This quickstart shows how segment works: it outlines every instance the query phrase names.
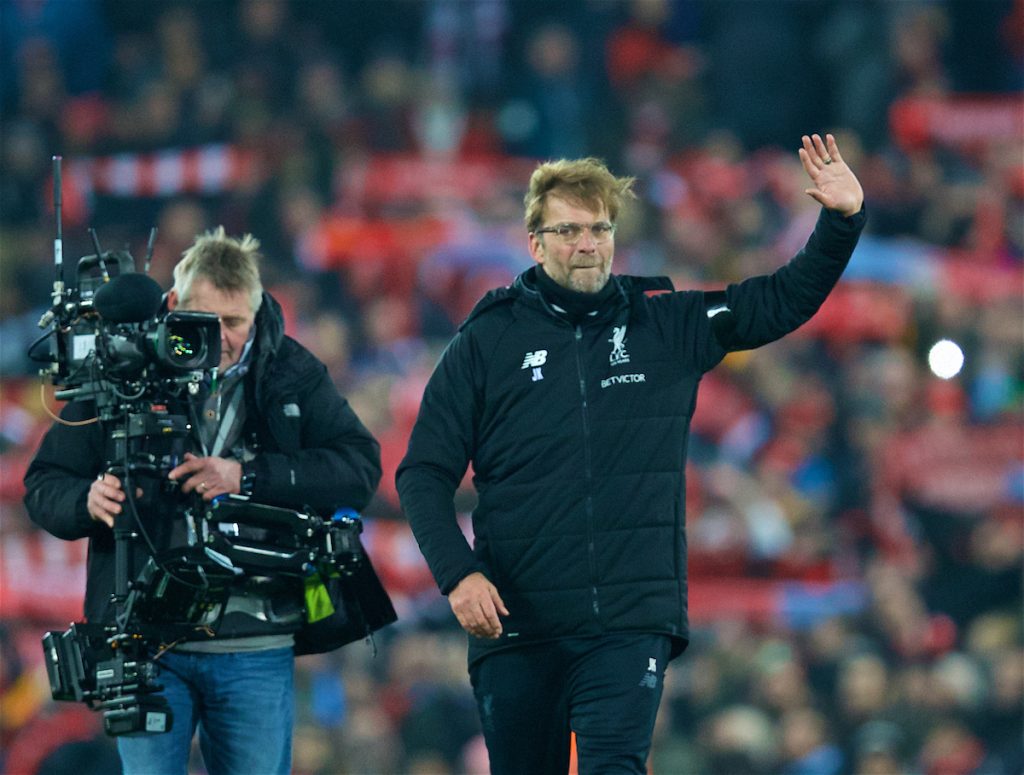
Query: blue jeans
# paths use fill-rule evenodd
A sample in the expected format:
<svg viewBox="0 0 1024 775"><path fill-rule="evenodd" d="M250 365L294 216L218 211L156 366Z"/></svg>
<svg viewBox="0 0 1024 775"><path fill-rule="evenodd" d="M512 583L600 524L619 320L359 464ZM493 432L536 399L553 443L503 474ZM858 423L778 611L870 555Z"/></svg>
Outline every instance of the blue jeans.
<svg viewBox="0 0 1024 775"><path fill-rule="evenodd" d="M162 734L118 738L117 743L125 775L182 775L186 773L192 739L198 727L200 747L209 775L286 775L290 771L294 700L293 685L294 658L291 647L258 651L217 654L178 652L165 653L158 661L163 693L173 711L172 731Z"/></svg>

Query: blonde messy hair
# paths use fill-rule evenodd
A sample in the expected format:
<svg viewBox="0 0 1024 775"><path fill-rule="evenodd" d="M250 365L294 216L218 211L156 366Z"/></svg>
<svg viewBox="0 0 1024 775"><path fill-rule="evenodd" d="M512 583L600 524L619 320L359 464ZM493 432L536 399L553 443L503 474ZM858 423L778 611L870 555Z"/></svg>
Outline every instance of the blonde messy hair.
<svg viewBox="0 0 1024 775"><path fill-rule="evenodd" d="M604 206L613 224L625 199L636 197L632 189L635 182L635 177L615 177L600 159L589 157L575 160L563 159L538 165L531 176L527 193L524 198L526 228L532 233L542 225L547 195L553 194L570 202L594 210Z"/></svg>
<svg viewBox="0 0 1024 775"><path fill-rule="evenodd" d="M261 258L259 251L260 242L249 233L239 239L227 236L223 225L196 238L195 242L183 253L183 257L174 268L174 290L180 303L187 303L193 283L200 278L209 282L220 291L232 293L242 291L248 294L253 314L259 310L262 300L262 287L258 265Z"/></svg>

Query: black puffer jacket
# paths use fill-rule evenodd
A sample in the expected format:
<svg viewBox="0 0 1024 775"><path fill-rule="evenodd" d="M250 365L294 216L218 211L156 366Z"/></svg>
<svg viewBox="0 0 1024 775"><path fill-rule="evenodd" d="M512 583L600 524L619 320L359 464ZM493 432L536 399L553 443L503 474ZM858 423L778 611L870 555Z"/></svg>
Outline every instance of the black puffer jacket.
<svg viewBox="0 0 1024 775"><path fill-rule="evenodd" d="M444 353L428 385L397 482L403 508L442 593L448 594L469 572L480 571L493 581L510 612L498 641L470 638L471 662L492 650L523 642L616 631L658 632L674 636L679 653L688 639L684 475L689 426L700 378L732 349L757 347L791 332L813 315L843 272L864 223L863 213L848 219L825 210L804 250L776 273L732 285L711 300L724 300L733 315L729 327L713 326L708 310L709 295L698 291L650 293L672 289L668 280L612 276L618 292L594 317L575 327L551 308L536 288L532 268L510 287L491 292L477 306ZM473 515L474 547L470 549L455 520L452 496L471 461L479 502Z"/></svg>
<svg viewBox="0 0 1024 775"><path fill-rule="evenodd" d="M280 306L266 293L258 314L253 366L245 377L246 403L245 439L258 450L255 458L243 467L256 473L252 495L255 502L291 508L308 507L324 515L344 506L362 510L372 497L381 476L379 445L334 387L324 365L297 342L284 334ZM25 502L31 519L50 533L67 540L89 538L89 549L85 614L89 621L106 621L111 613L109 603L114 578L114 543L111 529L91 519L85 506L90 485L104 465L104 434L98 424L74 427L54 423L25 475ZM95 416L95 407L88 400L66 404L60 415L67 420L80 420ZM144 557L135 557L136 573Z"/></svg>

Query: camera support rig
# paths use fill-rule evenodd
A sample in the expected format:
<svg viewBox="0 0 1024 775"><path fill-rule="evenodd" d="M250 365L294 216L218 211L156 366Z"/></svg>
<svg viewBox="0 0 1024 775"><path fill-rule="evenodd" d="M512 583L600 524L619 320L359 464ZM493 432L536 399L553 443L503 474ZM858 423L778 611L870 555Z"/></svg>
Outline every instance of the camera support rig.
<svg viewBox="0 0 1024 775"><path fill-rule="evenodd" d="M297 583L319 572L322 579L332 574L350 576L368 562L359 539L363 523L351 512L326 520L310 513L254 504L243 496L227 495L216 499L197 514L187 510L186 519L197 522L198 542L150 557L139 576L130 581L127 566L118 565L115 595L115 625L75 623L66 631L50 631L43 637L43 650L53 699L84 702L102 714L105 731L112 736L164 733L173 727L173 713L160 693L158 659L162 651L180 641L212 637L235 581L245 575L293 576ZM133 540L131 535L116 537L119 549ZM264 541L241 537L246 531L264 537Z"/></svg>
<svg viewBox="0 0 1024 775"><path fill-rule="evenodd" d="M125 496L123 512L114 520L114 589L112 599L113 623L74 623L68 630L47 632L43 639L45 662L53 699L83 702L103 713L105 731L111 736L162 733L173 727L172 709L161 695L157 659L180 641L214 638L239 579L257 577L280 579L300 597L312 580L325 589L339 578L370 579L375 594L373 620L364 616L365 634L394 620L395 613L361 546L359 515L340 513L330 520L311 513L255 504L243 496L225 495L208 504L195 494L185 498L166 475L180 463L198 424L196 410L206 385L214 381L221 354L218 316L199 312L160 312L162 291L149 276L136 273L129 252L102 252L95 232L90 229L96 253L79 260L77 281L69 286L63 279L59 156L54 157L54 202L57 220L54 256L56 274L50 307L38 324L47 331L29 348L29 354L52 335L53 347L41 374L58 386L57 399L92 401L105 437L105 471L119 476ZM185 544L159 551L146 526L165 528L139 511L158 496L179 528L184 522ZM148 497L136 502L136 478L150 482ZM132 557L140 538L145 543L148 557ZM150 232L146 261L147 270L156 230Z"/></svg>

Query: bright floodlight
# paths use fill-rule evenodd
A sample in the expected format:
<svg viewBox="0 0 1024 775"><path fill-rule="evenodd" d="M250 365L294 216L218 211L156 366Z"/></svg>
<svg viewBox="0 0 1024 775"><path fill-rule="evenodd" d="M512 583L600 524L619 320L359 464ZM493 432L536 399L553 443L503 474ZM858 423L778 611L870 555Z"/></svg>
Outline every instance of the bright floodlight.
<svg viewBox="0 0 1024 775"><path fill-rule="evenodd" d="M964 355L961 347L951 340L943 339L934 344L928 353L928 361L931 371L937 376L943 379L949 379L959 374L964 362Z"/></svg>

